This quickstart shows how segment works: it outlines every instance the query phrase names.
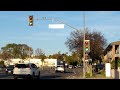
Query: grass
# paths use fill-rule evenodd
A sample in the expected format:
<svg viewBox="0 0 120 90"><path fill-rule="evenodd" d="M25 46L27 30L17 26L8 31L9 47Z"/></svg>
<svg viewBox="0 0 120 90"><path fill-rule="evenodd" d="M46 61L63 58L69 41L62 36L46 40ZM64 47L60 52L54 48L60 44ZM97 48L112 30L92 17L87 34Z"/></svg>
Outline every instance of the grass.
<svg viewBox="0 0 120 90"><path fill-rule="evenodd" d="M90 73L86 73L86 78L96 78L101 77L101 78L105 77L105 71L103 70L99 70L99 72L98 73L94 73L93 71L92 76L90 76Z"/></svg>

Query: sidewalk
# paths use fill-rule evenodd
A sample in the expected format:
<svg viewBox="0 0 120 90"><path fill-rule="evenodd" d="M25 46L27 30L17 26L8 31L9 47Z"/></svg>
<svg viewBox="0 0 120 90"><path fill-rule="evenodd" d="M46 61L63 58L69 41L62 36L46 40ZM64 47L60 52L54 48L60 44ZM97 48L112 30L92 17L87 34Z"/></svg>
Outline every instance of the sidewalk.
<svg viewBox="0 0 120 90"><path fill-rule="evenodd" d="M84 78L81 76L75 76L67 77L67 79L115 79L111 77L105 77L99 74L93 77L91 77L87 78L89 77Z"/></svg>

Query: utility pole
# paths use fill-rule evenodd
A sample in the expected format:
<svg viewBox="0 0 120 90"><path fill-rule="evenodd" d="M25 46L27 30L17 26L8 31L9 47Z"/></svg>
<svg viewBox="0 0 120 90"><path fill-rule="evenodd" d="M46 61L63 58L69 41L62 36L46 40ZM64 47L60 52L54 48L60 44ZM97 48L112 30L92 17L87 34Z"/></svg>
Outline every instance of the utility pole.
<svg viewBox="0 0 120 90"><path fill-rule="evenodd" d="M29 64L30 62L30 46L29 48Z"/></svg>
<svg viewBox="0 0 120 90"><path fill-rule="evenodd" d="M85 12L83 12L83 17L84 21L83 19L84 23L84 27L83 36L83 78L85 78L86 72L85 67L86 69L85 62L85 32L86 34L85 25Z"/></svg>

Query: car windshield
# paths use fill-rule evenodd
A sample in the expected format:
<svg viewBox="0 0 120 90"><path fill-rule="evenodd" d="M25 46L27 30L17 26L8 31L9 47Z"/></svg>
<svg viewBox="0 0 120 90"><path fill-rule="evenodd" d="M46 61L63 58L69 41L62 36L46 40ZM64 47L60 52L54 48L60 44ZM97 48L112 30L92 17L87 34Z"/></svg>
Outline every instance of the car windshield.
<svg viewBox="0 0 120 90"><path fill-rule="evenodd" d="M56 66L59 67L63 67L63 65L58 65L60 66Z"/></svg>
<svg viewBox="0 0 120 90"><path fill-rule="evenodd" d="M27 64L18 64L16 65L15 66L15 67L20 68L28 68L30 66Z"/></svg>

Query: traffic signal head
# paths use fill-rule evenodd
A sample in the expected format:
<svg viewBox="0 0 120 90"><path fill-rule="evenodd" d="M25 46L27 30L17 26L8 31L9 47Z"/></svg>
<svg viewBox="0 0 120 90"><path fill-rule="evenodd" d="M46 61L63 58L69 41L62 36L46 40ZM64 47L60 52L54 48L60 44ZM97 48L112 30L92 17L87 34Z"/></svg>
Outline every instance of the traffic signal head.
<svg viewBox="0 0 120 90"><path fill-rule="evenodd" d="M88 53L90 52L90 40L85 40L85 52Z"/></svg>
<svg viewBox="0 0 120 90"><path fill-rule="evenodd" d="M29 26L33 26L33 16L29 16Z"/></svg>

